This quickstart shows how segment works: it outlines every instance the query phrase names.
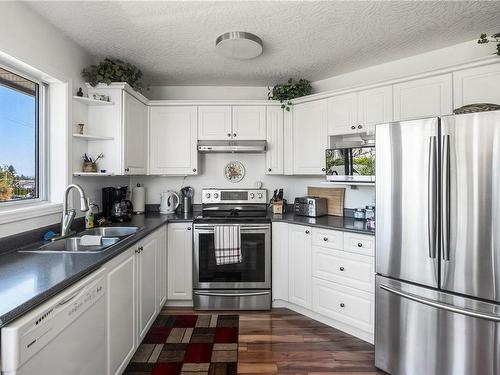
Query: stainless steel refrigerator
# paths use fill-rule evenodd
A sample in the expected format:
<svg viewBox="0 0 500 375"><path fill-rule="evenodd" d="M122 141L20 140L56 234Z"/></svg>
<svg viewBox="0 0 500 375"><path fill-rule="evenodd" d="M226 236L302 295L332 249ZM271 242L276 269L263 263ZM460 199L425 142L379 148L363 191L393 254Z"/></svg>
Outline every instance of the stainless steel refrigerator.
<svg viewBox="0 0 500 375"><path fill-rule="evenodd" d="M500 111L495 111L376 125L376 273L375 365L391 374L428 375L500 375Z"/></svg>

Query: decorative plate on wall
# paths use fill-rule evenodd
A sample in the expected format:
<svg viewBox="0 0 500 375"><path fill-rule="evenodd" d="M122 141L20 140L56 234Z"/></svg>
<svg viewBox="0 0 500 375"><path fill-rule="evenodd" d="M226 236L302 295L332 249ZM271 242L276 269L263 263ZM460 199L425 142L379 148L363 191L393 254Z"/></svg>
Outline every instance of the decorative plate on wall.
<svg viewBox="0 0 500 375"><path fill-rule="evenodd" d="M242 180L245 174L245 169L242 163L238 161L232 161L228 163L227 163L225 167L224 168L224 175L227 180L234 183L238 182Z"/></svg>

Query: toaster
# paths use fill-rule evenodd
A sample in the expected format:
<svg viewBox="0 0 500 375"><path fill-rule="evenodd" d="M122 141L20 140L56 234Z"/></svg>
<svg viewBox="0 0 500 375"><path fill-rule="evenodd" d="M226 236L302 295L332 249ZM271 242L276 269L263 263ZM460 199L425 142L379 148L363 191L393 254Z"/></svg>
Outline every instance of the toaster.
<svg viewBox="0 0 500 375"><path fill-rule="evenodd" d="M312 217L316 217L323 216L328 214L327 203L327 199L325 198L309 196L299 197L295 198L294 205L294 211L296 215Z"/></svg>

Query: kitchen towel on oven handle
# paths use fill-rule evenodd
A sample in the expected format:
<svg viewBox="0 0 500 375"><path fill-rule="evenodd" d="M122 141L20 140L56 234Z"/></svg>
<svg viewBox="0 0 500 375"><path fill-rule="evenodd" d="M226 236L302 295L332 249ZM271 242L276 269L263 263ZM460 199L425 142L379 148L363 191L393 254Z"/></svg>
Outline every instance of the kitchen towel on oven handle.
<svg viewBox="0 0 500 375"><path fill-rule="evenodd" d="M242 262L240 231L240 225L214 225L214 244L216 265L235 264Z"/></svg>

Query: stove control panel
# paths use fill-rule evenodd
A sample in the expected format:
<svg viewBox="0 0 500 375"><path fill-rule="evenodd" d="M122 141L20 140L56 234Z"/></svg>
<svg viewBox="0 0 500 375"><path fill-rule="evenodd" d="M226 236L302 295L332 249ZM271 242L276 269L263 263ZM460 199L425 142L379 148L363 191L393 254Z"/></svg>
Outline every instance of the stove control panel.
<svg viewBox="0 0 500 375"><path fill-rule="evenodd" d="M259 204L267 203L267 189L202 189L202 203L205 204L236 203Z"/></svg>

